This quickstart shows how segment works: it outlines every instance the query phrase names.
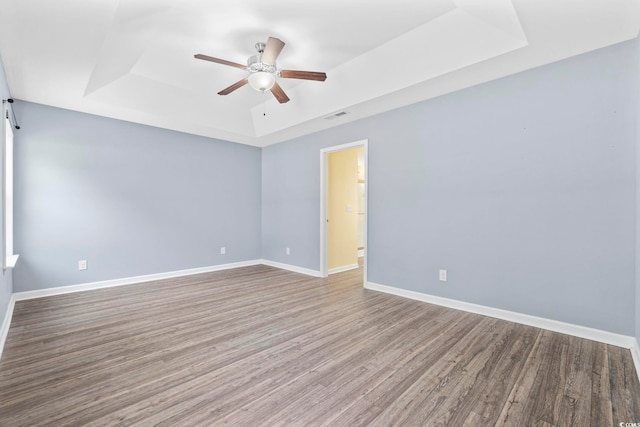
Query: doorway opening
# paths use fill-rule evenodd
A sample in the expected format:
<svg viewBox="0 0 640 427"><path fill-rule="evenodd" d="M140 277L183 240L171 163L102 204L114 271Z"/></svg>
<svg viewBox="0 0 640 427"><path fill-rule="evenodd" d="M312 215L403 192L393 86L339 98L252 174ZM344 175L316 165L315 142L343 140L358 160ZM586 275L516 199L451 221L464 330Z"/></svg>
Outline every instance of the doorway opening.
<svg viewBox="0 0 640 427"><path fill-rule="evenodd" d="M368 139L321 149L320 211L320 269L321 277L326 277L331 274L362 267L363 273L363 285L367 284L367 248L368 184Z"/></svg>

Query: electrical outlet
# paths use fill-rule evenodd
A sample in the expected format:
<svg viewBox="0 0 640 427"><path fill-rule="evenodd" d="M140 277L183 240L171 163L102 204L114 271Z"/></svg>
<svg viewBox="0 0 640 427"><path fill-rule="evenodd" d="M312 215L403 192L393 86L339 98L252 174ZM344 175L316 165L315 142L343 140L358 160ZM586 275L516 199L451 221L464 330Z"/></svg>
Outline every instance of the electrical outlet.
<svg viewBox="0 0 640 427"><path fill-rule="evenodd" d="M78 263L78 269L81 270L87 270L88 266L87 261L85 260L79 260Z"/></svg>
<svg viewBox="0 0 640 427"><path fill-rule="evenodd" d="M286 255L290 255L290 249L288 246L286 249Z"/></svg>
<svg viewBox="0 0 640 427"><path fill-rule="evenodd" d="M220 250L220 254L222 255L226 254L226 247L221 247Z"/></svg>
<svg viewBox="0 0 640 427"><path fill-rule="evenodd" d="M439 272L439 280L443 282L446 282L447 280L447 270L440 269Z"/></svg>

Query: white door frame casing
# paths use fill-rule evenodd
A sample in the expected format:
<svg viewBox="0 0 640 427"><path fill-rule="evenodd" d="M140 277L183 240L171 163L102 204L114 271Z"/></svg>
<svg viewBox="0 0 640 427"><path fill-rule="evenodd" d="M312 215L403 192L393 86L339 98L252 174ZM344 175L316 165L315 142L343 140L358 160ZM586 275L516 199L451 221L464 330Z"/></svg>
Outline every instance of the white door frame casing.
<svg viewBox="0 0 640 427"><path fill-rule="evenodd" d="M363 147L364 153L364 169L365 177L364 189L365 201L364 224L364 250L363 285L367 283L367 270L368 246L367 242L368 232L368 199L369 175L368 152L368 139L324 148L320 150L320 208L320 276L324 278L328 276L328 229L327 225L328 189L328 157L330 153L341 151L354 148Z"/></svg>

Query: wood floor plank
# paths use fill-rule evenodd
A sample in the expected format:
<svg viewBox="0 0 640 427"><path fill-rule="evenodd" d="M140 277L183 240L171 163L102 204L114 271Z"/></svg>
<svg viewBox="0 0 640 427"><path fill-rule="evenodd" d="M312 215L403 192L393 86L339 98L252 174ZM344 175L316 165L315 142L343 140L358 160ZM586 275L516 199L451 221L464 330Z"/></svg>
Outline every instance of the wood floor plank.
<svg viewBox="0 0 640 427"><path fill-rule="evenodd" d="M593 425L613 425L613 410L611 400L611 395L610 378L607 345L602 343L594 343L591 385L591 406L590 419Z"/></svg>
<svg viewBox="0 0 640 427"><path fill-rule="evenodd" d="M638 377L634 369L631 356L628 351L615 346L607 345L609 366L611 397L614 424L637 422L638 418L637 414L640 409L640 401L633 391L638 385Z"/></svg>
<svg viewBox="0 0 640 427"><path fill-rule="evenodd" d="M249 267L17 302L0 366L0 426L87 425L91 426L132 425L457 425L587 425L599 426L640 421L640 388L629 350L363 289L360 269L319 279L260 265Z"/></svg>
<svg viewBox="0 0 640 427"><path fill-rule="evenodd" d="M464 399L458 403L460 410L452 411L448 408L442 407L450 412L448 418L450 425L495 425L503 405L516 382L540 332L537 328L515 325L508 322L502 323L513 330L503 342L499 342L493 345L492 352L485 366L478 372L476 381L466 394ZM473 375L474 371L469 371L467 375Z"/></svg>
<svg viewBox="0 0 640 427"><path fill-rule="evenodd" d="M565 426L581 426L590 424L592 386L591 382L594 350L595 344L593 341L581 339L574 337L569 337L566 365L560 368L566 373L562 400L560 404L560 410L558 420L558 425Z"/></svg>
<svg viewBox="0 0 640 427"><path fill-rule="evenodd" d="M280 384L299 376L299 371L304 371L323 362L323 354L313 349L303 350L298 341L290 340L284 342L282 346L272 346L268 348L268 354L261 353L245 354L245 358L216 369L216 377L217 389L211 392L207 392L206 376L201 372L197 372L198 379L184 384L184 392L188 402L182 405L182 409L191 412L204 401L215 400L221 411L230 398L239 390L251 387L257 395L247 400L255 400ZM348 336L341 336L335 337L336 326L328 322L320 328L312 329L301 326L307 329L304 339L316 342L324 342L330 340L341 342ZM172 400L167 399L155 404L159 410L165 403L168 413L175 410L170 407ZM255 386L262 378L266 380L264 390ZM384 310L380 310L375 315L385 316ZM245 401L248 397L244 392L242 397ZM352 325L358 325L354 317ZM353 339L359 336L354 332ZM298 358L302 361L293 364ZM194 369L201 365L192 365ZM283 369L285 363L289 369ZM175 389L168 392L174 393Z"/></svg>
<svg viewBox="0 0 640 427"><path fill-rule="evenodd" d="M499 418L495 425L498 426L512 426L525 425L530 412L529 403L535 403L533 399L528 399L532 392L537 373L543 369L545 360L540 355L550 344L550 339L552 334L542 330L538 335L535 343L520 374L507 399L500 414Z"/></svg>
<svg viewBox="0 0 640 427"><path fill-rule="evenodd" d="M340 406L340 401L333 405L331 401L337 398L343 393L356 396L368 387L376 383L376 378L387 378L391 373L386 369L391 365L397 366L402 364L403 351L396 351L385 346L399 344L396 340L409 337L393 330L388 333L381 335L369 336L364 343L355 341L350 346L345 346L332 353L332 357L324 362L310 373L304 381L296 381L287 391L292 399L304 390L306 383L318 383L324 386L326 396L324 396L325 405L315 407L313 411L307 410L305 417L313 423L314 417L325 420L332 414L326 413L328 407L333 414L339 412L334 409ZM274 420L280 417L280 412L286 413L289 417L293 411L273 405L273 399L266 395L261 401L266 405L264 412L273 414L269 420ZM423 342L415 345L426 345L434 340L428 340L429 336L422 333ZM439 327L435 325L432 332L441 331L451 325L444 324ZM428 327L429 323L425 319L424 326ZM278 389L272 392L280 394ZM401 341L406 345L409 341ZM441 334L433 338L438 338Z"/></svg>
<svg viewBox="0 0 640 427"><path fill-rule="evenodd" d="M403 348L402 353L395 362L390 363L394 368L391 374L383 380L370 385L371 389L367 391L358 407L360 414L355 413L357 419L362 421L366 420L366 424L380 422L379 418L382 413L389 408L391 402L399 401L401 397L416 381L441 360L447 356L448 350L451 346L460 341L475 327L475 316L460 312L455 321L443 324L447 327L439 332L435 338L426 340L416 345Z"/></svg>
<svg viewBox="0 0 640 427"><path fill-rule="evenodd" d="M417 375L412 378L411 384L405 387L397 400L406 402L406 405L383 405L387 408L374 420L377 425L400 425L404 424L419 425L423 423L422 419L432 419L435 423L435 409L445 402L465 373L465 366L481 354L488 341L482 332L486 330L493 330L499 320L490 318L484 318L478 322L474 322L472 328L460 339L452 345L447 347L446 357L439 358L432 364L423 364L426 369L416 370Z"/></svg>

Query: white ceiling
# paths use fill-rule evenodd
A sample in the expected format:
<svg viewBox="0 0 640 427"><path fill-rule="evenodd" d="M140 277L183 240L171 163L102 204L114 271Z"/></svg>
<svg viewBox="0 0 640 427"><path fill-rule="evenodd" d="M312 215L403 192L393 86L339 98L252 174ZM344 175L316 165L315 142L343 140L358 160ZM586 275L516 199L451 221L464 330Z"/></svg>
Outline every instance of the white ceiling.
<svg viewBox="0 0 640 427"><path fill-rule="evenodd" d="M233 1L187 0L0 0L0 51L13 98L252 145L264 146L392 109L639 36L640 25L640 0L325 0L319 3L296 0L237 0ZM270 93L262 94L246 86L224 97L216 92L245 77L245 71L192 58L196 52L241 63L255 53L254 44L270 36L279 38L287 44L278 59L278 68L327 72L326 82L280 79L280 83L292 101L279 105ZM341 110L349 114L333 118Z"/></svg>

